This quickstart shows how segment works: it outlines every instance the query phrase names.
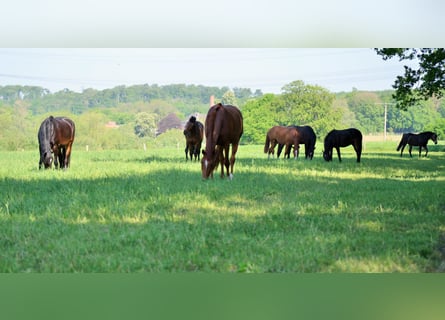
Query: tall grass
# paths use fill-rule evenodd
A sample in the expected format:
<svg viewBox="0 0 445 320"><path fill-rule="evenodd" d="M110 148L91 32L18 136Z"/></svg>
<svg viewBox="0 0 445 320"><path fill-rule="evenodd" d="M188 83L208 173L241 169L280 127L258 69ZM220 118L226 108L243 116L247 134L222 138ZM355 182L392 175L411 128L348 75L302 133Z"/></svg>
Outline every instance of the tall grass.
<svg viewBox="0 0 445 320"><path fill-rule="evenodd" d="M186 162L183 147L125 151L86 152L74 149L70 169L64 172L52 170L38 171L38 152L0 152L0 272L133 272L156 271L265 272L420 272L443 271L445 267L443 252L445 228L444 203L445 153L440 146L430 147L429 158L401 157L394 149L394 143L366 143L362 163L357 164L351 147L342 149L342 164L336 159L328 163L321 158L322 145L317 145L316 154L312 161L303 160L266 159L261 146L240 146L233 181L223 180L216 175L214 180L201 181L200 163Z"/></svg>

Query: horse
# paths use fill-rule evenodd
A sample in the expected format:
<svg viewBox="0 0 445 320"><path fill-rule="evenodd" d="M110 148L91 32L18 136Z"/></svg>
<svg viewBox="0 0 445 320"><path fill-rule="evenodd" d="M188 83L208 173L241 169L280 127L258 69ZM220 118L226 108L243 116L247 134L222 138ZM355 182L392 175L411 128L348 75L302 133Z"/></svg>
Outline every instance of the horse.
<svg viewBox="0 0 445 320"><path fill-rule="evenodd" d="M38 132L39 149L40 153L39 168L40 170L43 165L46 169L51 168L53 161L52 152L54 155L54 165L57 170L60 163L60 169L67 169L70 164L70 160L72 145L74 141L75 133L75 124L71 119L64 117L56 117L50 116L42 122Z"/></svg>
<svg viewBox="0 0 445 320"><path fill-rule="evenodd" d="M224 178L224 165L226 168L226 173L231 181L233 178L233 169L240 139L243 133L243 118L241 112L237 107L230 105L223 105L219 103L209 108L205 122L205 129L206 143L205 150L202 151L201 167L203 179L213 178L213 172L220 162L221 166L221 178ZM231 144L232 146L231 154L229 162L229 150ZM230 174L229 171L229 164L230 166Z"/></svg>
<svg viewBox="0 0 445 320"><path fill-rule="evenodd" d="M298 131L300 135L300 139L299 143L303 143L305 146L305 158L308 159L308 157L311 161L313 158L315 148L316 140L316 136L314 131L312 127L308 126L289 126L294 128ZM278 147L277 153L277 157L278 159L284 146L284 144L279 144ZM288 153L285 153L285 157L289 158L290 156L290 150L289 148ZM299 153L297 148L297 158Z"/></svg>
<svg viewBox="0 0 445 320"><path fill-rule="evenodd" d="M183 134L184 134L186 141L185 156L186 154L186 161L188 161L188 155L190 155L190 160L192 160L194 155L195 162L197 158L199 161L200 159L201 146L202 142L204 133L204 127L202 123L198 121L195 116L191 116L184 128Z"/></svg>
<svg viewBox="0 0 445 320"><path fill-rule="evenodd" d="M425 157L427 156L428 152L427 143L430 138L436 145L437 143L437 134L428 130L427 132L423 132L418 134L410 133L406 133L402 135L402 138L396 150L397 151L401 150L400 156L402 157L403 151L406 145L409 144L409 152L411 158L412 156L411 152L413 146L419 146L419 158L421 155L422 146L426 150Z"/></svg>
<svg viewBox="0 0 445 320"><path fill-rule="evenodd" d="M333 130L329 132L325 138L324 143L324 147L323 156L326 161L332 161L332 152L334 147L337 151L339 162L341 162L340 147L346 147L352 145L356 153L357 157L357 161L359 164L360 160L362 151L362 133L358 129L354 128L348 128L350 129L338 130Z"/></svg>
<svg viewBox="0 0 445 320"><path fill-rule="evenodd" d="M274 155L274 149L277 144L286 146L285 154L289 154L291 148L294 144L294 157L297 158L299 150L299 145L301 138L299 133L294 127L278 126L274 126L267 131L266 138L264 148L264 153L267 153L269 159L271 154ZM281 152L282 147L279 151Z"/></svg>

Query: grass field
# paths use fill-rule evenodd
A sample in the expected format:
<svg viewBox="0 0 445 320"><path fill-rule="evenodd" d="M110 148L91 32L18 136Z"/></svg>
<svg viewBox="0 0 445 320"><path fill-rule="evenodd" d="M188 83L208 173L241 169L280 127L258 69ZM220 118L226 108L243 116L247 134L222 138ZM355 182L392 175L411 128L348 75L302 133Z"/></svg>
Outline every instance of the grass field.
<svg viewBox="0 0 445 320"><path fill-rule="evenodd" d="M38 150L19 152L0 152L0 272L163 272L186 271L227 272L423 272L445 271L445 151L441 141L437 146L430 145L429 158L408 157L407 152L402 159L395 150L395 142L367 142L361 164L356 163L352 147L342 149L343 162L339 163L335 154L333 162L327 163L321 157L322 146L318 144L313 161L274 159L267 160L260 146L240 146L233 181L223 180L217 176L212 180L202 182L199 163L185 162L183 148L140 151L116 151L86 152L74 147L69 171L38 170Z"/></svg>

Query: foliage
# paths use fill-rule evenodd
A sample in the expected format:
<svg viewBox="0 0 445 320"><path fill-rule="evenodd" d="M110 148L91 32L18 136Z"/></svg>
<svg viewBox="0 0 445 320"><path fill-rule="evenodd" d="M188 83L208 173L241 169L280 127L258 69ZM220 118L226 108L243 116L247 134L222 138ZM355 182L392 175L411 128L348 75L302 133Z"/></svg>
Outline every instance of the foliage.
<svg viewBox="0 0 445 320"><path fill-rule="evenodd" d="M295 81L283 87L278 105L276 118L277 124L284 125L308 125L312 126L318 137L324 136L331 128L335 128L342 117L341 111L333 109L332 106L335 96L326 89L316 85L307 85L302 81Z"/></svg>
<svg viewBox="0 0 445 320"><path fill-rule="evenodd" d="M259 98L250 100L245 104L241 110L243 115L244 127L244 133L241 142L244 143L256 143L254 144L264 143L265 135L268 130L273 126L277 124L276 119L276 111L275 113L278 97L272 94L266 94Z"/></svg>
<svg viewBox="0 0 445 320"><path fill-rule="evenodd" d="M393 86L395 90L394 98L397 102L397 106L405 111L410 107L415 105L421 100L425 100L433 96L442 97L445 90L445 48L422 48L418 49L412 48L382 48L380 49L375 49L378 55L381 55L385 61L394 57L398 57L400 61L417 59L419 64L417 69L404 65L404 75L397 77Z"/></svg>
<svg viewBox="0 0 445 320"><path fill-rule="evenodd" d="M351 112L356 116L357 124L357 128L365 132L378 132L383 127L384 119L384 111L382 106L377 104L380 100L377 94L373 92L363 92L353 91L349 96L348 101L348 105Z"/></svg>
<svg viewBox="0 0 445 320"><path fill-rule="evenodd" d="M187 114L198 111L203 112L207 110L210 96L214 95L217 99L221 99L224 93L228 91L229 87L213 87L179 84L160 86L156 84L151 85L145 84L146 85L122 86L118 86L110 89L98 90L89 88L80 93L66 89L51 94L48 90L40 87L22 86L0 86L0 100L11 103L17 100L25 100L31 103L30 108L31 112L35 115L49 112L68 111L73 114L80 114L94 108L114 108L124 104L132 104L140 102L149 103L155 100L166 102L177 107L181 113ZM246 93L243 88L237 88L237 91L244 102Z"/></svg>
<svg viewBox="0 0 445 320"><path fill-rule="evenodd" d="M37 150L37 132L42 120L49 116L66 116L74 119L77 127L74 148L95 150L140 148L142 144L152 144L159 121L173 114L177 116L176 123L184 121L192 114L198 114L203 123L209 107L207 94L214 92L210 87L177 85L171 86L142 85L129 87L121 86L100 91L86 88L81 94L66 89L53 94L39 87L15 86L0 87L0 150ZM295 81L284 87L281 95L269 94L263 95L258 89L254 94L249 90L234 87L233 92L226 88L218 92L215 88L217 102L227 92L231 92L230 96L235 98L244 116L244 132L241 143L264 143L265 134L271 126L294 124L301 125L308 124L313 127L320 140L328 131L335 128L358 127L365 134L377 134L383 131L384 108L383 103L388 103L387 122L387 132L419 132L436 126L436 119L445 118L445 98L433 98L421 102L407 111L393 107L392 91L367 92L355 90L351 92L332 94L320 86L307 85L300 81ZM136 118L142 113L150 114L152 118L145 130L141 119ZM118 128L109 128L105 125L111 121L116 122ZM200 100L207 100L203 104Z"/></svg>
<svg viewBox="0 0 445 320"><path fill-rule="evenodd" d="M222 98L221 103L224 105L231 105L236 106L238 105L236 97L233 91L228 90L228 91L224 93Z"/></svg>
<svg viewBox="0 0 445 320"><path fill-rule="evenodd" d="M156 115L154 114L149 113L145 112L141 112L136 115L135 127L134 128L135 133L139 138L148 137L156 137L157 123Z"/></svg>
<svg viewBox="0 0 445 320"><path fill-rule="evenodd" d="M425 131L431 131L436 133L437 135L438 133L438 139L441 140L445 139L445 118L438 118L426 126L424 127Z"/></svg>

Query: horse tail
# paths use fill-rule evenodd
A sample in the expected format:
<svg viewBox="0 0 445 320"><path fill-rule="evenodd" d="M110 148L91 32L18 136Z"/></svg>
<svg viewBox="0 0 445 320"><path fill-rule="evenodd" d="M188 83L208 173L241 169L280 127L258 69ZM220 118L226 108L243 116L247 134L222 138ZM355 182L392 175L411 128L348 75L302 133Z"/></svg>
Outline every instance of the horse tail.
<svg viewBox="0 0 445 320"><path fill-rule="evenodd" d="M399 151L405 144L406 146L407 140L406 142L407 138L407 135L405 134L403 134L400 142L396 150L397 151Z"/></svg>
<svg viewBox="0 0 445 320"><path fill-rule="evenodd" d="M269 135L266 135L266 139L264 149L264 153L268 153L270 144L270 140Z"/></svg>

